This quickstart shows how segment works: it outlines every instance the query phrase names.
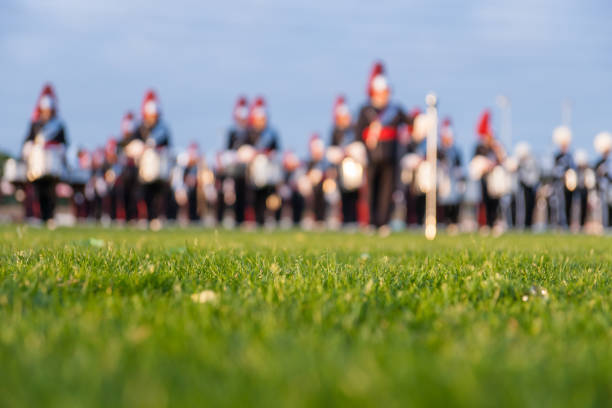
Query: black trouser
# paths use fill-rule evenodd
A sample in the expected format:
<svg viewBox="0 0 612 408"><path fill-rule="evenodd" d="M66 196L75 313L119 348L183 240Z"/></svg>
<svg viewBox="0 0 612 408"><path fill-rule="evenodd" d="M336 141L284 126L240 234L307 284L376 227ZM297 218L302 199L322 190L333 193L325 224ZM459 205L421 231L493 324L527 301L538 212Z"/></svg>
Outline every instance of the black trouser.
<svg viewBox="0 0 612 408"><path fill-rule="evenodd" d="M123 171L121 183L121 198L123 203L125 214L125 220L129 222L129 221L137 219L138 215L138 176L137 168L134 166L127 166Z"/></svg>
<svg viewBox="0 0 612 408"><path fill-rule="evenodd" d="M275 188L270 186L269 187L257 188L254 191L254 203L255 219L257 224L261 226L265 224L266 208L267 210L266 202L268 198Z"/></svg>
<svg viewBox="0 0 612 408"><path fill-rule="evenodd" d="M247 185L245 177L237 177L234 179L235 199L234 208L235 220L237 224L242 224L245 219L245 215L247 196ZM264 204L265 207L265 201Z"/></svg>
<svg viewBox="0 0 612 408"><path fill-rule="evenodd" d="M34 181L33 184L35 192L40 208L40 216L43 221L47 221L53 218L54 214L56 198L55 191L56 181L51 178L44 177Z"/></svg>
<svg viewBox="0 0 612 408"><path fill-rule="evenodd" d="M342 191L341 194L342 211L343 223L346 224L357 223L357 204L359 192L357 189L353 191Z"/></svg>
<svg viewBox="0 0 612 408"><path fill-rule="evenodd" d="M165 182L161 181L156 181L156 182L145 184L143 186L144 199L147 207L147 217L149 221L158 218L163 212L163 208L167 201L167 186Z"/></svg>
<svg viewBox="0 0 612 408"><path fill-rule="evenodd" d="M168 187L166 190L166 203L165 212L167 220L175 220L177 219L179 207L175 196L173 188Z"/></svg>
<svg viewBox="0 0 612 408"><path fill-rule="evenodd" d="M304 208L304 198L298 191L293 191L291 195L290 203L292 212L292 220L294 225L299 225L301 221Z"/></svg>
<svg viewBox="0 0 612 408"><path fill-rule="evenodd" d="M497 198L491 197L488 192L486 180L483 178L481 182L482 190L482 194L483 202L485 206L486 218L486 222L489 227L493 227L494 224L497 218L500 200Z"/></svg>
<svg viewBox="0 0 612 408"><path fill-rule="evenodd" d="M414 195L415 208L417 223L418 225L422 225L424 224L426 208L426 195L424 194L419 194L415 196Z"/></svg>
<svg viewBox="0 0 612 408"><path fill-rule="evenodd" d="M322 182L313 187L312 203L312 208L314 216L315 221L320 222L325 221L325 215L326 209L324 192L323 191Z"/></svg>
<svg viewBox="0 0 612 408"><path fill-rule="evenodd" d="M458 222L460 206L457 202L456 204L445 204L441 206L443 214L442 220L443 219L445 224L449 225L450 224L457 224Z"/></svg>
<svg viewBox="0 0 612 408"><path fill-rule="evenodd" d="M566 223L569 227L571 225L572 217L573 195L573 191L571 191L566 188L564 188L564 202L565 206L564 208L566 219Z"/></svg>
<svg viewBox="0 0 612 408"><path fill-rule="evenodd" d="M384 161L369 163L367 171L369 204L370 208L370 224L379 227L388 224L390 220L391 212L393 188L395 184L395 164L393 160Z"/></svg>
<svg viewBox="0 0 612 408"><path fill-rule="evenodd" d="M531 227L533 224L533 216L535 208L536 191L535 188L521 183L519 191L519 194L522 194L523 201L524 221L524 227Z"/></svg>
<svg viewBox="0 0 612 408"><path fill-rule="evenodd" d="M223 221L224 216L226 208L224 190L224 182L226 178L223 176L218 176L217 183L216 182L217 189L216 212L216 219L219 224Z"/></svg>
<svg viewBox="0 0 612 408"><path fill-rule="evenodd" d="M190 221L198 221L200 218L198 211L197 192L197 188L193 187L189 187L187 191L188 209L188 215Z"/></svg>
<svg viewBox="0 0 612 408"><path fill-rule="evenodd" d="M578 196L579 210L579 221L581 226L584 226L586 221L587 211L587 205L588 191L585 189L580 189L576 191L576 192Z"/></svg>

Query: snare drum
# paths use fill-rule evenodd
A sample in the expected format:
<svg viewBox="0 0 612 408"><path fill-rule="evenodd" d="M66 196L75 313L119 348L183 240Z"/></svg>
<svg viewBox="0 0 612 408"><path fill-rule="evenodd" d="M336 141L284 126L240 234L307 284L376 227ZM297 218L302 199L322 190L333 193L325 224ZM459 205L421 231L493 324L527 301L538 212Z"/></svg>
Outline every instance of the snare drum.
<svg viewBox="0 0 612 408"><path fill-rule="evenodd" d="M26 158L26 173L27 179L31 182L43 178L55 178L59 179L62 176L64 168L63 151L64 153L63 147L54 145L45 147L42 143L33 143Z"/></svg>

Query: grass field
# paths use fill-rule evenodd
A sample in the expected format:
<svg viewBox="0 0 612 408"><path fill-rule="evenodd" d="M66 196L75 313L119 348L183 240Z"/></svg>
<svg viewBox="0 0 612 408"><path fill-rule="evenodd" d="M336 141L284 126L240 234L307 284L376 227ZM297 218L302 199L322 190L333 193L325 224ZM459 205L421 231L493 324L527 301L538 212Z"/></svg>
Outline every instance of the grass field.
<svg viewBox="0 0 612 408"><path fill-rule="evenodd" d="M612 237L506 235L497 239L474 236L441 237L432 244L414 233L397 234L384 239L356 234L287 232L237 232L201 230L166 230L159 232L84 228L50 231L14 226L0 227L0 406L278 406L424 406L603 406L612 404ZM202 297L192 296L208 289Z"/></svg>

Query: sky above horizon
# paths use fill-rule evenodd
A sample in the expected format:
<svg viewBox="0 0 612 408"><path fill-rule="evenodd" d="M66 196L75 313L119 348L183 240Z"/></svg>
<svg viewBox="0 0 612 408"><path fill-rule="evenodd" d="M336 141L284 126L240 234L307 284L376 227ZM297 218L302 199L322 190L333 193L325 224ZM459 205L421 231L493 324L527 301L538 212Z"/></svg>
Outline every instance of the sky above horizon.
<svg viewBox="0 0 612 408"><path fill-rule="evenodd" d="M49 80L57 87L61 117L66 121L71 145L90 147L102 145L110 135L117 135L122 114L129 109L138 111L145 89L156 88L176 147L184 147L194 140L209 154L222 148L236 97L264 95L268 101L272 124L280 134L282 147L303 153L313 131L329 138L332 105L337 94L345 93L354 112L365 99L365 84L373 60L384 60L396 100L407 109L423 104L427 91L438 93L440 115L452 117L458 142L469 153L475 142L474 128L479 114L486 106L493 109L495 127L499 130L501 115L495 100L501 93L511 100L513 142L528 140L538 154L552 153L551 132L561 121L561 101L571 100L574 147L587 149L594 159L592 140L597 132L612 129L612 3L604 0L584 1L525 0L505 1L384 1L373 2L312 0L303 4L278 0L219 2L141 0L93 2L74 0L2 0L0 7L0 149L16 154L23 140L31 111L42 85Z"/></svg>

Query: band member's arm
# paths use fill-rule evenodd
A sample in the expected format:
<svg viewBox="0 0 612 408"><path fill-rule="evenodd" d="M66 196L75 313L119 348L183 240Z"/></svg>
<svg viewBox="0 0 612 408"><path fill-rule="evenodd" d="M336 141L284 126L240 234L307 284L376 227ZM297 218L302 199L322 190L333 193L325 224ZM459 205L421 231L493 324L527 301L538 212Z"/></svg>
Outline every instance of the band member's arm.
<svg viewBox="0 0 612 408"><path fill-rule="evenodd" d="M363 141L363 134L365 130L370 124L370 120L367 116L366 111L366 107L362 107L359 113L357 123L355 129L355 141Z"/></svg>
<svg viewBox="0 0 612 408"><path fill-rule="evenodd" d="M60 125L60 128L49 142L54 143L65 145L69 144L67 142L66 131L63 125Z"/></svg>
<svg viewBox="0 0 612 408"><path fill-rule="evenodd" d="M227 150L232 150L237 148L238 137L237 132L235 129L231 129L228 133L228 137L227 144L226 146Z"/></svg>
<svg viewBox="0 0 612 408"><path fill-rule="evenodd" d="M33 141L36 135L35 125L34 123L30 123L26 138L25 137L24 144L29 141Z"/></svg>

